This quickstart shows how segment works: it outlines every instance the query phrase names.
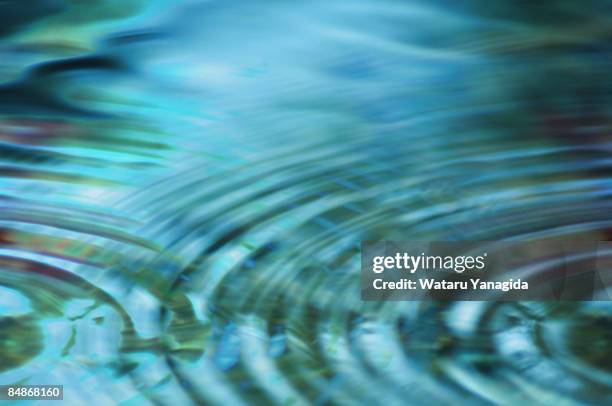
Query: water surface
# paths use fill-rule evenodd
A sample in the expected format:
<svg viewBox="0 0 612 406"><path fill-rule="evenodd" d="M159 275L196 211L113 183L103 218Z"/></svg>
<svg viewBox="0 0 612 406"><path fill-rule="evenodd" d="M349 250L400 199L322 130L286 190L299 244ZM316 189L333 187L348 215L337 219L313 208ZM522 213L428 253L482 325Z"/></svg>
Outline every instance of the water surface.
<svg viewBox="0 0 612 406"><path fill-rule="evenodd" d="M561 303L365 303L359 293L359 249L361 240L500 240L564 236L579 239L608 240L612 219L610 35L610 2L436 1L98 1L91 2L39 0L2 2L0 9L0 383L64 384L64 399L70 404L460 404L610 404L612 383L611 318L609 302Z"/></svg>

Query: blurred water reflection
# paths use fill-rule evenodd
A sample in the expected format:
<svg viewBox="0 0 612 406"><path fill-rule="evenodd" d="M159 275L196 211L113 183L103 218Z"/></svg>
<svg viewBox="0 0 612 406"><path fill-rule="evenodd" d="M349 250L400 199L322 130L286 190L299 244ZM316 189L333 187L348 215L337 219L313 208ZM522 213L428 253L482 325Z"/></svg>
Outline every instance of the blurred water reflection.
<svg viewBox="0 0 612 406"><path fill-rule="evenodd" d="M567 235L582 239L609 240L612 218L610 37L612 2L441 1L154 1L39 1L0 3L0 383L63 384L67 402L186 404L489 404L607 404L611 403L610 303L364 303L359 297L359 245L361 240L487 240Z"/></svg>

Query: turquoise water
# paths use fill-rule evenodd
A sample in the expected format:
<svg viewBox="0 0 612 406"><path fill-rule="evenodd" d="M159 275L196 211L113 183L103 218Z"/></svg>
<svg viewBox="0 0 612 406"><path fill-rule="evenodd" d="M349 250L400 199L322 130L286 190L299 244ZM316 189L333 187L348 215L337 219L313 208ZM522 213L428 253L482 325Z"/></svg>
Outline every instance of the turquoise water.
<svg viewBox="0 0 612 406"><path fill-rule="evenodd" d="M609 240L612 220L610 35L612 3L602 1L539 3L516 1L307 1L67 1L0 2L0 383L63 384L67 404L464 404L611 404L611 315L609 302L559 303L432 302L366 303L359 298L360 241L365 240L477 240L524 239L557 236L589 240Z"/></svg>

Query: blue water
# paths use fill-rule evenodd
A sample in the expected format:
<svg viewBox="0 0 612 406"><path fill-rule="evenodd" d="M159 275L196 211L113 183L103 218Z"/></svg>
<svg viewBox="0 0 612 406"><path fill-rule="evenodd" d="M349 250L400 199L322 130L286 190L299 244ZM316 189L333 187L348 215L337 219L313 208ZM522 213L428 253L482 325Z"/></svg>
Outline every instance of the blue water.
<svg viewBox="0 0 612 406"><path fill-rule="evenodd" d="M67 404L501 404L609 404L612 400L611 314L609 302L561 303L365 303L359 297L359 248L361 240L476 240L523 239L557 236L589 240L609 240L612 222L611 55L611 2L435 1L105 1L33 0L0 2L0 383L63 384Z"/></svg>

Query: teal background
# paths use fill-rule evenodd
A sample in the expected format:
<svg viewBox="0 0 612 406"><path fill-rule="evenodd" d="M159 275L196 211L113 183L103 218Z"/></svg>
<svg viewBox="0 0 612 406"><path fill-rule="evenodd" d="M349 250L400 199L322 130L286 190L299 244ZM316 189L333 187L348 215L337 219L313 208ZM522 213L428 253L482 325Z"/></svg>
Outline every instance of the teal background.
<svg viewBox="0 0 612 406"><path fill-rule="evenodd" d="M585 241L607 241L611 235L611 3L607 1L435 1L357 0L265 1L13 0L0 2L0 383L64 384L64 404L263 404L417 404L611 404L612 324L609 302L465 302L365 303L359 298L360 246L361 240L526 240L556 236Z"/></svg>

